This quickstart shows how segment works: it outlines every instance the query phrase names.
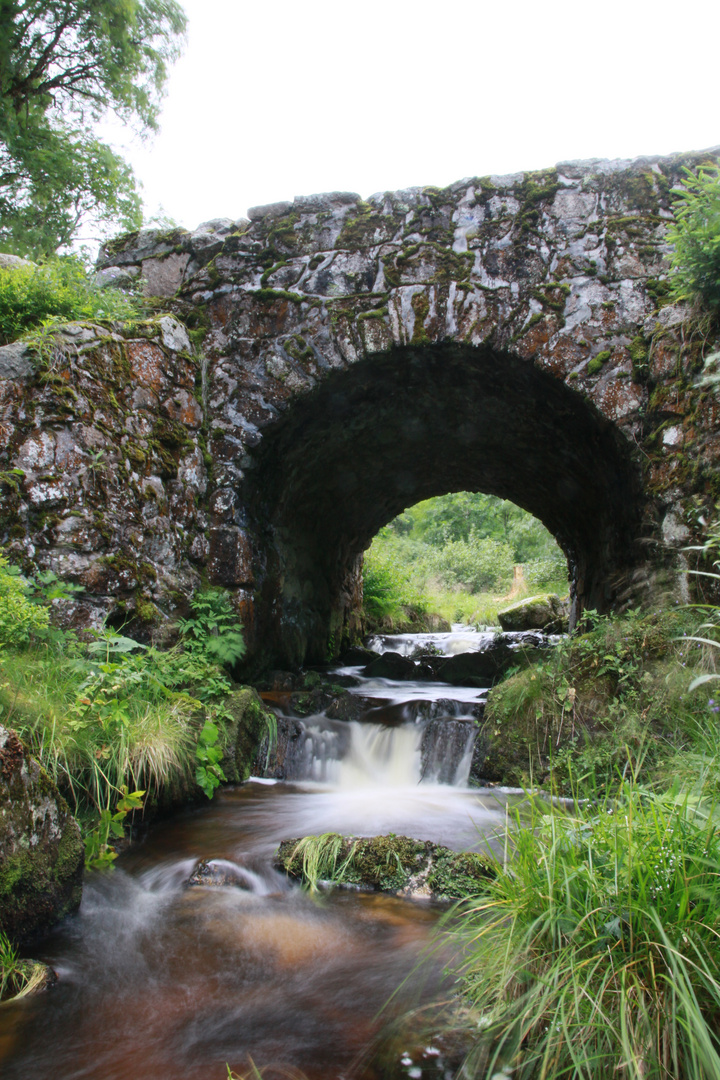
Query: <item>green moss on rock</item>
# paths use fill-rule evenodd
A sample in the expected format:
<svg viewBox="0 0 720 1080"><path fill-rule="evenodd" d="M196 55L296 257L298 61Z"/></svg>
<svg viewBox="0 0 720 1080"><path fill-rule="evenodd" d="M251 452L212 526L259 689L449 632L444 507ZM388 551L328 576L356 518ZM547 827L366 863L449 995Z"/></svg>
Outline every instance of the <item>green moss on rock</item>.
<svg viewBox="0 0 720 1080"><path fill-rule="evenodd" d="M546 593L526 598L503 608L498 611L498 619L504 631L520 631L542 629L559 631L567 629L567 617L561 600L556 593Z"/></svg>
<svg viewBox="0 0 720 1080"><path fill-rule="evenodd" d="M0 925L9 937L20 940L45 930L78 907L81 899L84 850L79 828L66 803L48 776L13 731L0 727Z"/></svg>
<svg viewBox="0 0 720 1080"><path fill-rule="evenodd" d="M288 840L281 843L276 854L276 864L291 876L313 886L318 878L340 885L352 886L413 896L423 896L446 900L462 899L480 893L488 879L496 874L496 862L490 855L470 852L456 852L441 845L393 834L370 837L345 837L331 833L322 836Z"/></svg>
<svg viewBox="0 0 720 1080"><path fill-rule="evenodd" d="M225 699L224 706L227 714L232 718L226 728L225 751L222 767L228 781L236 783L246 781L251 773L254 760L263 741L274 728L275 718L265 707L256 691L252 688L245 686L236 690Z"/></svg>

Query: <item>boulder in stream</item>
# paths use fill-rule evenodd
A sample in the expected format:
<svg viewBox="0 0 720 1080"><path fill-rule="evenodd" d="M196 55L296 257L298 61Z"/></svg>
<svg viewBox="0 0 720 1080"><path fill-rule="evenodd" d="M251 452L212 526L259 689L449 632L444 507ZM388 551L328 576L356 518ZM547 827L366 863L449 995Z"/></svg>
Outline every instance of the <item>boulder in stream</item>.
<svg viewBox="0 0 720 1080"><path fill-rule="evenodd" d="M565 606L556 593L537 595L521 600L498 611L498 618L503 631L543 630L556 633L567 632L568 626L568 614Z"/></svg>
<svg viewBox="0 0 720 1080"><path fill-rule="evenodd" d="M44 931L80 905L84 864L84 847L79 828L67 804L46 772L32 756L14 731L0 727L0 926L10 939L21 940Z"/></svg>
<svg viewBox="0 0 720 1080"><path fill-rule="evenodd" d="M380 653L360 645L353 645L343 654L341 662L345 666L352 666L367 665L380 656Z"/></svg>
<svg viewBox="0 0 720 1080"><path fill-rule="evenodd" d="M225 699L224 705L232 720L227 729L227 738L222 767L228 782L244 782L251 775L256 757L259 749L275 726L275 718L264 705L258 694L253 688L246 686L236 690Z"/></svg>
<svg viewBox="0 0 720 1080"><path fill-rule="evenodd" d="M424 663L431 667L435 678L457 686L466 686L487 687L502 677L509 669L527 661L530 656L534 655L535 649L515 649L499 635L483 650L462 653L445 657L428 657Z"/></svg>
<svg viewBox="0 0 720 1080"><path fill-rule="evenodd" d="M456 852L439 844L394 834L369 837L346 837L330 833L322 836L282 841L276 853L275 864L290 876L315 886L319 879L336 885L383 891L410 898L459 899L477 895L482 892L488 879L496 876L498 863L488 854L473 852ZM319 872L315 879L308 871L313 864ZM305 857L312 850L313 858Z"/></svg>

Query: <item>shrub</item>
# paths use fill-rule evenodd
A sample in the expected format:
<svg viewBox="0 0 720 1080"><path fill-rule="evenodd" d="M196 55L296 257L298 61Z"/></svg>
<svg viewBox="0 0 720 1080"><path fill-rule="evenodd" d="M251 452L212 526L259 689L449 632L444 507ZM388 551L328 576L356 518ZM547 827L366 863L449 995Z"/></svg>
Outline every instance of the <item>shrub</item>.
<svg viewBox="0 0 720 1080"><path fill-rule="evenodd" d="M673 276L673 291L676 299L699 299L708 306L714 308L720 305L720 168L707 165L699 168L696 175L688 169L674 207L675 220L668 232L668 238L675 248L672 258Z"/></svg>
<svg viewBox="0 0 720 1080"><path fill-rule="evenodd" d="M472 530L468 540L449 541L444 547L434 550L430 565L443 584L448 587L462 587L473 593L494 590L505 591L513 581L514 558L513 551L508 543L487 538L479 538Z"/></svg>
<svg viewBox="0 0 720 1080"><path fill-rule="evenodd" d="M557 549L544 556L531 560L524 564L523 569L524 579L530 589L543 589L555 584L566 583L568 574L567 562L561 550Z"/></svg>
<svg viewBox="0 0 720 1080"><path fill-rule="evenodd" d="M0 268L0 345L13 341L35 328L51 320L67 321L101 319L123 319L137 313L138 303L118 290L98 288L78 257L69 256L50 260L42 264L14 267Z"/></svg>
<svg viewBox="0 0 720 1080"><path fill-rule="evenodd" d="M416 564L412 559L412 546L391 536L383 529L365 555L363 565L363 599L366 616L374 623L396 624L405 621L407 609L412 608L421 611L427 610L427 599L421 586Z"/></svg>

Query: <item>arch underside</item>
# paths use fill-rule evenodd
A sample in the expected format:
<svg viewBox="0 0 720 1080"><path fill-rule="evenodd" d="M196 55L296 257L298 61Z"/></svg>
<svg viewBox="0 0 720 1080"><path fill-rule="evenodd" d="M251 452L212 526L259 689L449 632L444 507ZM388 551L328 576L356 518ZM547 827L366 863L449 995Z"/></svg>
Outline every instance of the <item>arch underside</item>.
<svg viewBox="0 0 720 1080"><path fill-rule="evenodd" d="M640 469L628 441L589 401L534 364L484 347L430 345L397 349L360 361L348 370L330 373L320 386L295 401L266 433L247 475L244 502L253 509L266 560L262 568L258 615L262 640L273 645L276 662L294 663L325 658L330 634L348 616L348 579L357 558L380 528L407 507L423 499L459 490L480 491L509 499L539 518L558 540L569 561L575 607L610 608L627 572L641 559L638 541L643 500Z"/></svg>

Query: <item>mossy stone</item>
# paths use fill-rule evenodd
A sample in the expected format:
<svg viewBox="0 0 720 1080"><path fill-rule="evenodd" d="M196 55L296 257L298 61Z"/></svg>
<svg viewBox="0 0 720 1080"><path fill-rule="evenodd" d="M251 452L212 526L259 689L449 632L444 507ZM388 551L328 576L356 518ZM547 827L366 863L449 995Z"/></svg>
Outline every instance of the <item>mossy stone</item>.
<svg viewBox="0 0 720 1080"><path fill-rule="evenodd" d="M84 847L78 825L55 785L14 732L0 726L0 926L11 939L22 940L44 931L80 905L84 861Z"/></svg>

